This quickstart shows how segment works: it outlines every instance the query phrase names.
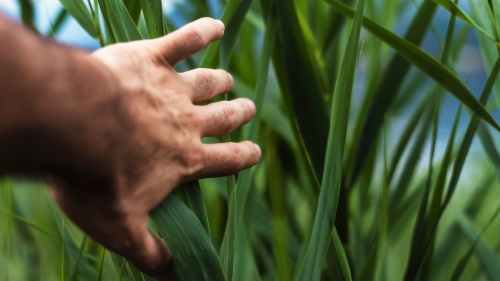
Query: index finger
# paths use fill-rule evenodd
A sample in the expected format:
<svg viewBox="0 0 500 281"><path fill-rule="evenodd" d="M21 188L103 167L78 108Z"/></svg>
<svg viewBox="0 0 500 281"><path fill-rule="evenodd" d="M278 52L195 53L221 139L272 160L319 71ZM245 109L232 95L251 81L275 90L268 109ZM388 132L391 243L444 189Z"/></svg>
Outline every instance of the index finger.
<svg viewBox="0 0 500 281"><path fill-rule="evenodd" d="M188 24L164 37L155 39L158 42L164 57L171 66L173 66L182 60L192 55L206 47L209 43L220 39L224 32L224 25L222 21L210 18L202 18Z"/></svg>

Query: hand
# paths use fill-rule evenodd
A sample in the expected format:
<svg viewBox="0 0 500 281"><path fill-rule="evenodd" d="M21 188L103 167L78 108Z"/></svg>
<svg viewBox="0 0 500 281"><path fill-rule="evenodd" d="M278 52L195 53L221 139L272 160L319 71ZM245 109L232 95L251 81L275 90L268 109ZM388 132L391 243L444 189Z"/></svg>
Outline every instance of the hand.
<svg viewBox="0 0 500 281"><path fill-rule="evenodd" d="M200 106L194 103L206 101L218 94L229 91L234 83L232 77L224 70L197 69L182 73L174 72L173 65L204 48L208 43L220 39L224 31L222 22L204 17L162 38L115 45L101 49L88 57L88 62L101 72L108 82L103 88L108 89L105 94L89 94L88 101L81 108L87 108L88 118L81 118L80 131L74 142L80 144L76 151L69 152L72 157L79 154L80 168L79 173L50 178L51 192L66 215L85 232L108 248L123 255L144 272L157 278L164 276L169 269L171 256L165 242L148 231L148 213L164 199L180 183L200 178L234 174L257 163L261 155L259 147L251 142L208 144L201 143L201 137L227 134L251 119L255 113L255 106L249 99L238 99L218 102Z"/></svg>

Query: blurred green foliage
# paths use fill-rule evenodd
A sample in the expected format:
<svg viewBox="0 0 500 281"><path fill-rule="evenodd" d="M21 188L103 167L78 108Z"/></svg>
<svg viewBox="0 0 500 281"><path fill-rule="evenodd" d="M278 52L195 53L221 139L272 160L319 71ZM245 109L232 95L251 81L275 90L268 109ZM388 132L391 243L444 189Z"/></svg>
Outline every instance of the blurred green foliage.
<svg viewBox="0 0 500 281"><path fill-rule="evenodd" d="M173 14L162 17L162 1L149 0L61 1L64 6L50 34L56 34L68 12L93 37L103 44L157 37L179 28L177 24L205 16L220 18L227 24L222 42L213 43L203 52L181 63L176 69L182 71L200 66L227 69L235 77L235 86L226 98L247 97L255 101L259 110L254 121L222 139L236 141L250 139L260 144L264 153L260 164L233 177L201 180L181 187L152 213L151 228L165 238L174 255L174 270L180 280L377 280L497 280L500 275L500 219L500 163L498 126L494 117L500 108L499 53L500 2L483 0L455 1L446 0L422 1L386 0L375 1L307 0L212 0L187 0L176 4ZM4 178L0 192L0 280L149 280L118 255L110 253L82 233L62 215L41 183ZM31 1L20 1L26 25L34 28ZM466 69L477 65L476 74ZM207 143L222 140L208 137ZM485 78L476 82L477 72ZM474 47L480 56L472 57Z"/></svg>

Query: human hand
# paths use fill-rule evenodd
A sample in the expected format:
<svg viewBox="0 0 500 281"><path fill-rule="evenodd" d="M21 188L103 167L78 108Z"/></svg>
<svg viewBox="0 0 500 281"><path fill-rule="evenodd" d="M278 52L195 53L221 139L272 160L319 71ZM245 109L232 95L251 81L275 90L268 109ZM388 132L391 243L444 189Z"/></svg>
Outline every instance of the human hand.
<svg viewBox="0 0 500 281"><path fill-rule="evenodd" d="M106 77L105 94L91 98L82 107L89 108L87 117L77 125L82 134L76 136L79 147L68 153L69 157L76 157L80 160L78 173L49 178L49 184L54 198L68 217L84 231L107 248L123 255L144 272L156 278L163 278L169 269L171 254L163 241L148 230L148 214L156 206L180 183L200 178L234 174L257 163L261 155L259 147L251 142L208 144L201 143L201 137L226 135L251 119L255 113L255 106L249 99L238 99L218 102L200 106L194 103L206 101L218 94L229 91L233 84L232 77L223 70L197 69L178 74L173 68L175 64L205 47L208 43L220 39L224 30L222 22L204 17L162 38L114 45L102 49L88 56L88 63Z"/></svg>

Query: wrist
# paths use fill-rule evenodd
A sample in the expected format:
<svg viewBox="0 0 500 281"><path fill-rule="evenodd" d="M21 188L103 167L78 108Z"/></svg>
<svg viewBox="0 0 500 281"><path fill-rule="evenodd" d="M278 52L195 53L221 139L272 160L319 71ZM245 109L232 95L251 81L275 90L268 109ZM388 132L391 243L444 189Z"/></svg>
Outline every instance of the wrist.
<svg viewBox="0 0 500 281"><path fill-rule="evenodd" d="M14 70L9 74L11 78L2 97L4 104L1 108L0 121L2 125L0 129L0 172L37 173L54 174L68 178L99 178L94 165L106 160L93 151L105 151L109 146L109 128L115 126L119 121L115 118L118 113L120 101L111 75L85 52L69 48L31 35L18 38L20 48L18 58L8 60L6 64ZM101 169L106 169L102 164Z"/></svg>

